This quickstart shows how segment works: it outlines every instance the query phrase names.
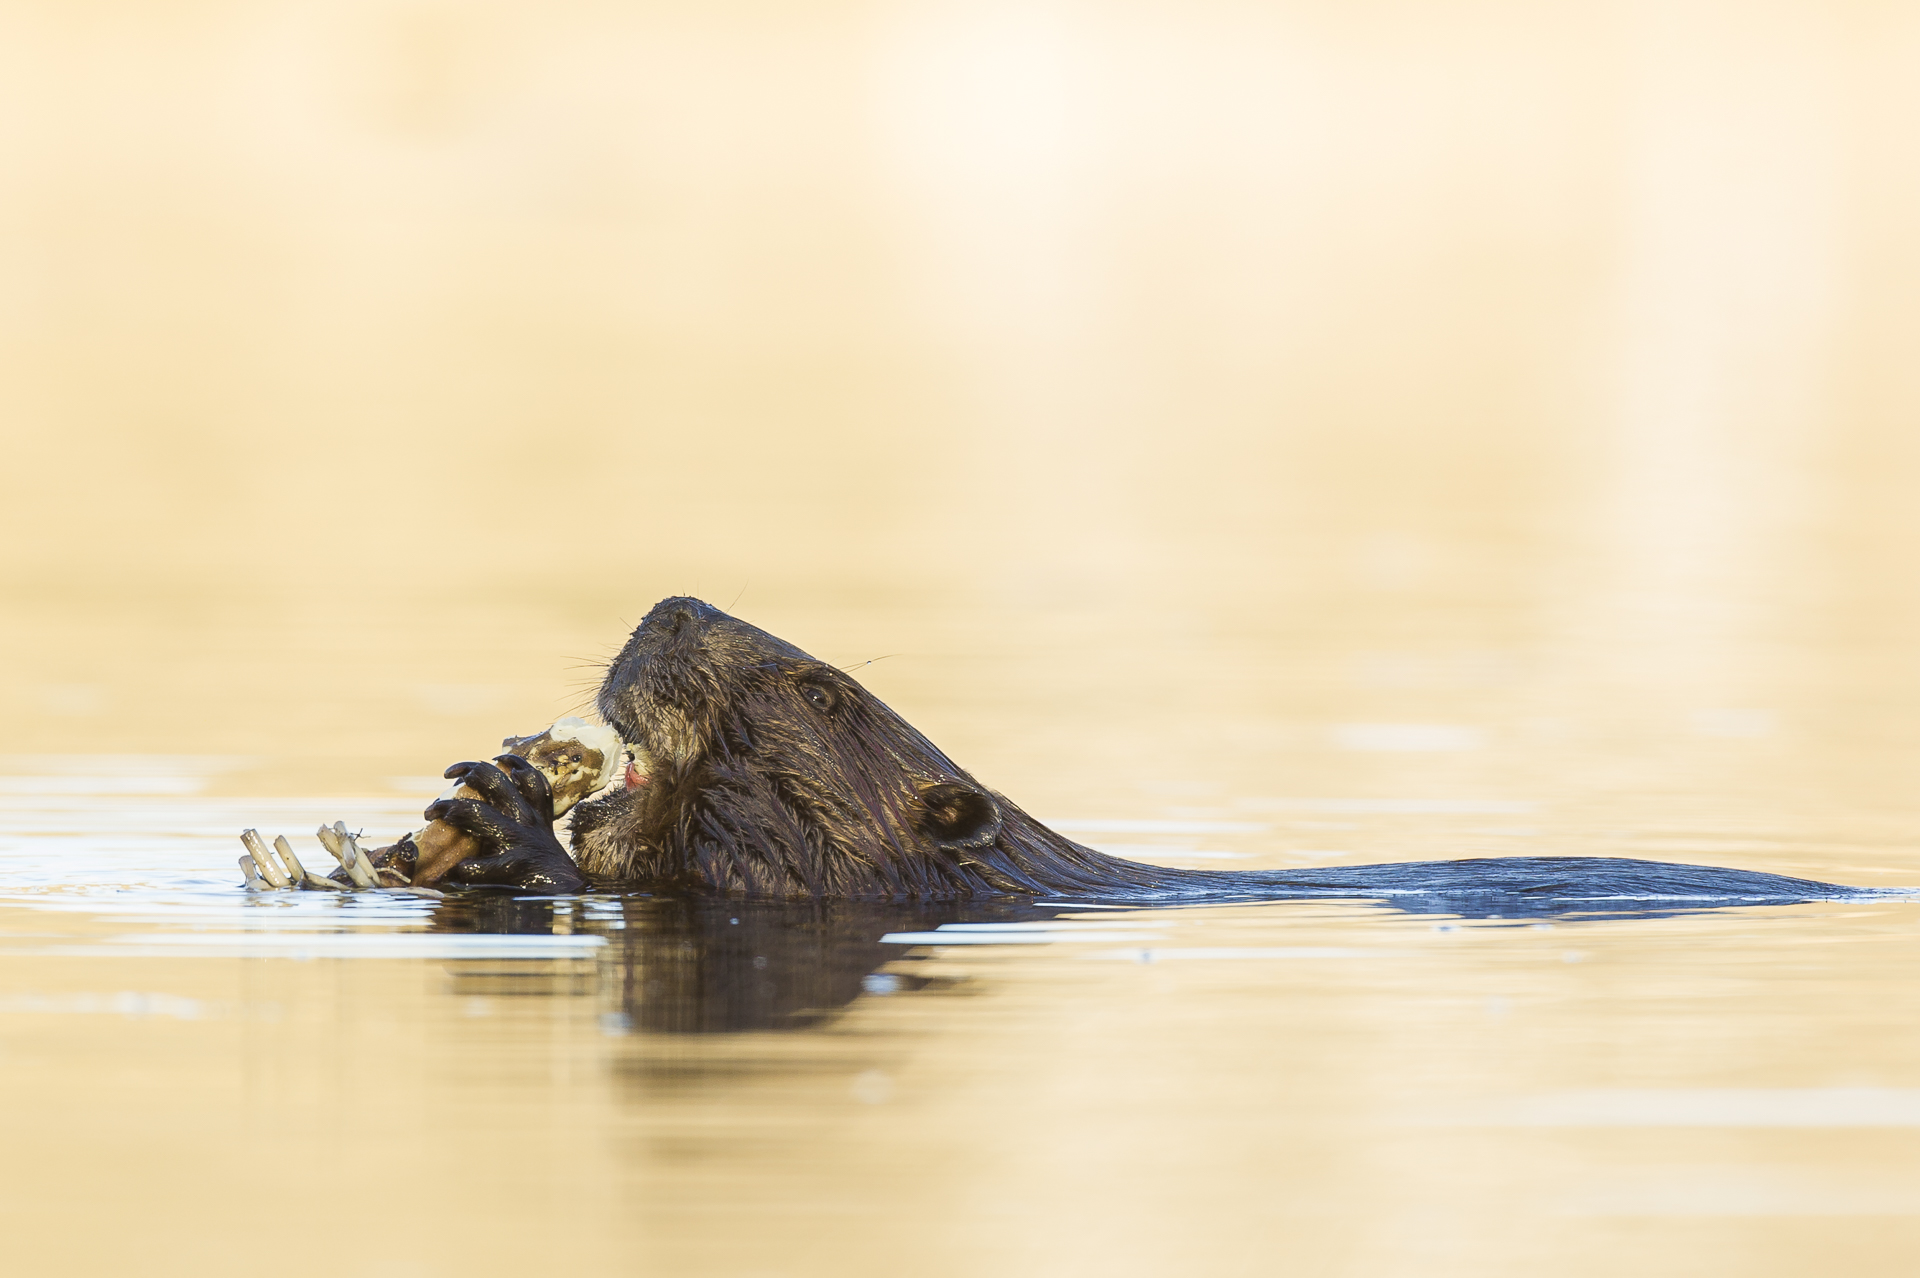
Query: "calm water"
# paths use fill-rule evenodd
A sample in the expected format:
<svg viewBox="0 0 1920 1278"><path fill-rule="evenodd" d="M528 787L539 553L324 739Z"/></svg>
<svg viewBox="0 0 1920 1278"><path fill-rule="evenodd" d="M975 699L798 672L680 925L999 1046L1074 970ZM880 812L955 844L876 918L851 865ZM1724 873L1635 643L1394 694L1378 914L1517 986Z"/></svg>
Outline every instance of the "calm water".
<svg viewBox="0 0 1920 1278"><path fill-rule="evenodd" d="M0 1064L9 1085L5 1211L16 1249L50 1270L78 1263L214 1271L447 1273L560 1261L666 1273L887 1272L903 1262L932 1273L1269 1273L1277 1263L1326 1272L1799 1272L1836 1263L1892 1274L1920 1240L1920 904L1814 905L1604 918L1465 918L1348 902L1142 909L755 903L243 894L232 866L242 821L299 832L337 814L373 829L405 829L411 805L391 798L279 800L168 793L89 795L16 774L0 818ZM1061 822L1096 842L1179 864L1257 867L1398 854L1450 840L1459 851L1620 849L1892 882L1909 852L1751 823L1592 831L1549 799L1427 796L1241 796ZM138 788L192 790L202 779L157 758Z"/></svg>
<svg viewBox="0 0 1920 1278"><path fill-rule="evenodd" d="M1168 909L914 908L244 895L235 866L241 827L287 833L311 860L323 819L389 837L413 825L444 767L580 707L631 624L660 596L693 592L846 667L988 784L1087 843L1175 866L1248 869L1508 853L1643 855L1885 886L1920 885L1919 302L1920 24L1910 6L1215 3L425 4L0 4L0 1152L0 1268L9 1273L444 1275L571 1269L756 1278L772 1275L1907 1275L1920 1254L1920 906L1896 901L1603 918L1460 918L1353 902Z"/></svg>

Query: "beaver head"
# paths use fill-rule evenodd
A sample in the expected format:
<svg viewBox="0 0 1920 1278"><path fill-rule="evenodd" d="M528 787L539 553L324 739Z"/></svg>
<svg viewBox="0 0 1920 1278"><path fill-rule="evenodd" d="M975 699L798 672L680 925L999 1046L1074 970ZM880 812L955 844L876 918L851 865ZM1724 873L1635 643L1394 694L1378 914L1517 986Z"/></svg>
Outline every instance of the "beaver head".
<svg viewBox="0 0 1920 1278"><path fill-rule="evenodd" d="M1005 824L1006 806L850 676L772 635L694 598L676 597L654 606L609 667L597 701L601 715L627 742L635 760L627 792L578 809L573 840L582 869L594 877L784 896L953 896L1028 890L994 872L992 852Z"/></svg>

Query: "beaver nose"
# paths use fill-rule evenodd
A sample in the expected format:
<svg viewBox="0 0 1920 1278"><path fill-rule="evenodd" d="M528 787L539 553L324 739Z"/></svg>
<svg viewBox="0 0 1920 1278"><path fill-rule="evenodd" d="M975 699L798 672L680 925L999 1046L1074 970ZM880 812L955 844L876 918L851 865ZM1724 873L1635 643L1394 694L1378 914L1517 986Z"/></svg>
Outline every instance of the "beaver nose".
<svg viewBox="0 0 1920 1278"><path fill-rule="evenodd" d="M714 609L699 600L688 597L677 597L663 600L652 609L643 623L644 628L663 637L693 636L702 633L716 613Z"/></svg>

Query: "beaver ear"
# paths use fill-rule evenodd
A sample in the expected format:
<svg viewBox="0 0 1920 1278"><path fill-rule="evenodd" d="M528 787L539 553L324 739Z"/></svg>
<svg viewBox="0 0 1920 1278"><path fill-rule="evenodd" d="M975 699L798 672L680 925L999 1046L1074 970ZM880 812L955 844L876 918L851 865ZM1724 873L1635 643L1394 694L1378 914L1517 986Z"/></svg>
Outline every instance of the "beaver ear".
<svg viewBox="0 0 1920 1278"><path fill-rule="evenodd" d="M921 809L918 819L919 828L942 847L951 850L983 848L993 843L1000 833L1002 818L998 804L990 794L961 782L942 782L921 787L918 792Z"/></svg>

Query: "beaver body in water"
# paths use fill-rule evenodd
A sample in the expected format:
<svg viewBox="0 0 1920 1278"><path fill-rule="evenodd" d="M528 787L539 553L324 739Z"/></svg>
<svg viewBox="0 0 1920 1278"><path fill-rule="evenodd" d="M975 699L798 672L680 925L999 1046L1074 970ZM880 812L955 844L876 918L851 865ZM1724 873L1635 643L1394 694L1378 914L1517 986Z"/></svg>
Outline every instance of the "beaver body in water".
<svg viewBox="0 0 1920 1278"><path fill-rule="evenodd" d="M1702 903L1783 902L1885 894L1868 889L1739 870L1605 857L1517 857L1268 871L1207 872L1132 863L1072 842L986 788L849 676L780 639L696 599L677 596L654 606L609 667L598 695L598 710L633 752L626 789L574 809L571 857L554 836L544 781L535 770L469 762L448 770L483 798L442 800L426 812L469 833L482 853L456 867L448 879L554 892L584 891L597 886L787 898L967 899L1017 897L1110 901L1517 896L1539 901L1693 900Z"/></svg>

